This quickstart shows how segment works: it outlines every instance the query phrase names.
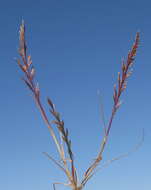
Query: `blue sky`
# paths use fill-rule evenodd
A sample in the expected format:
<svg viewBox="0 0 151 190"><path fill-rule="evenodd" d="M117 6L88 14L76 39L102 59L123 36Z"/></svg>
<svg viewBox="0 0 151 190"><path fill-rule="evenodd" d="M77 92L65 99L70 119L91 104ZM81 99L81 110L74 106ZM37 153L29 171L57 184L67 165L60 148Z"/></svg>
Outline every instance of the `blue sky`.
<svg viewBox="0 0 151 190"><path fill-rule="evenodd" d="M17 51L18 47L18 33L21 20L24 18L27 30L28 51L32 56L33 63L36 69L36 77L39 83L42 93L43 102L47 110L46 99L47 95L52 98L65 121L65 126L69 129L77 164L78 170L81 176L84 171L95 157L99 148L100 139L102 134L102 125L100 119L100 100L97 94L98 89L102 93L106 119L106 122L110 115L112 104L113 85L116 81L118 71L120 71L121 59L126 56L134 40L136 32L140 30L141 42L133 69L133 73L128 82L128 87L122 97L123 103L114 120L110 136L109 142L104 153L104 161L127 151L140 141L143 127L145 130L145 140L142 146L139 150L128 157L120 160L112 164L98 173L88 184L85 189L100 189L125 190L129 189L146 190L151 189L150 173L151 169L150 161L151 157L150 145L151 143L151 127L150 110L151 104L150 97L151 65L150 67L151 58L150 53L151 47L150 38L151 30L150 23L151 15L150 8L151 4L150 1L128 1L70 0L17 1L19 0L10 1L6 0L1 2L0 13L1 32L0 39L0 84L1 88L0 101L0 116L1 114L0 141L1 158L0 167L0 189L7 190L35 190L52 189L51 183L55 181L65 182L65 179L60 171L50 162L45 157L41 152L46 151L55 157L58 158L52 141L36 107L30 93L27 88L20 79L22 74L13 58L18 57ZM58 190L67 189L62 186L58 186Z"/></svg>

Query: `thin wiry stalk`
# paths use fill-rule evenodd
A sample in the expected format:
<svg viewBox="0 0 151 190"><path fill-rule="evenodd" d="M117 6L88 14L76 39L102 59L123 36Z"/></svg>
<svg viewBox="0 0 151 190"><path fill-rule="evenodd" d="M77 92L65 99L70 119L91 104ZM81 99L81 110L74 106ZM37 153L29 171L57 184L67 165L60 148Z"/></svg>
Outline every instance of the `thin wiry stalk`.
<svg viewBox="0 0 151 190"><path fill-rule="evenodd" d="M61 159L63 162L63 166L61 166L62 168L65 172L69 180L73 186L77 186L76 175L76 170L74 164L74 160L72 151L71 146L71 142L68 137L68 130L65 130L63 120L60 119L60 115L59 114L56 110L54 105L50 99L48 97L48 103L50 107L50 111L53 116L54 116L55 120L52 122L50 122L47 116L44 108L41 102L40 95L40 89L37 83L35 83L35 70L32 63L31 56L27 56L27 48L25 38L25 27L23 22L20 28L20 33L19 38L20 42L19 49L19 53L21 57L22 62L18 59L17 61L19 66L24 73L25 74L25 78L23 78L23 79L25 83L29 88L32 92L36 103L41 113L43 119L46 124L51 135L55 143ZM61 134L61 137L66 144L67 146L68 152L71 162L71 171L69 171L69 170L65 156L64 151L64 149L62 145L58 140L55 134L53 129L52 124L56 124L58 129ZM56 163L58 162L51 158L52 161Z"/></svg>
<svg viewBox="0 0 151 190"><path fill-rule="evenodd" d="M104 111L104 107L101 94L100 95L100 91L98 91L98 95L100 99L100 113L101 119L103 126L103 130L105 136L106 133L106 124Z"/></svg>
<svg viewBox="0 0 151 190"><path fill-rule="evenodd" d="M113 158L109 160L105 161L106 162L102 164L101 167L102 168L96 168L98 169L94 171L94 169L90 176L89 177L85 179L83 183L87 184L86 183L95 173L96 175L96 171L97 172L104 168L108 166L113 162L119 160L128 156L138 150L141 146L144 140L144 130L143 130L141 139L139 143L138 143L127 152Z"/></svg>
<svg viewBox="0 0 151 190"><path fill-rule="evenodd" d="M102 159L102 154L104 150L107 143L108 138L111 128L113 120L117 111L121 104L120 99L121 95L126 88L127 84L127 79L131 74L130 68L132 67L134 59L136 55L137 50L139 43L139 33L137 33L136 36L135 41L130 52L128 54L126 62L123 62L122 65L122 77L120 73L118 73L118 85L117 89L115 84L114 86L114 90L113 97L114 102L110 119L109 120L108 126L105 129L106 132L103 138L100 148L100 152L99 152L97 157L90 167L87 170L84 175L84 179L82 180L82 184L86 185L85 184L85 180L87 183L87 179L90 177L94 170L98 165Z"/></svg>
<svg viewBox="0 0 151 190"><path fill-rule="evenodd" d="M55 106L50 98L47 98L47 102L49 106L49 110L54 119L51 121L49 120L45 110L41 102L40 89L38 85L35 81L35 70L32 63L31 56L27 55L27 48L25 38L25 28L24 23L20 26L19 45L19 53L21 57L21 61L18 59L17 61L19 66L25 75L23 79L25 83L31 91L35 100L37 107L38 107L43 119L46 124L55 144L62 162L57 161L53 158L46 152L44 154L60 168L65 174L68 179L69 183L67 184L58 182L53 184L54 190L55 190L55 184L65 184L63 185L68 186L73 190L81 190L89 180L95 173L95 170L101 162L103 153L108 140L109 134L111 130L113 120L117 111L121 104L120 99L121 95L126 88L127 84L127 79L131 74L130 68L132 67L133 63L135 57L139 42L139 33L136 34L136 38L131 50L128 54L126 62L122 62L122 69L121 73L118 73L118 88L115 84L114 87L113 99L114 101L110 118L107 127L105 123L104 114L102 110L103 116L102 115L104 126L104 135L101 143L99 152L96 158L89 167L84 174L83 180L79 181L77 177L77 172L75 166L74 156L71 145L71 141L69 138L68 129L65 129L64 122L61 118L59 113L56 109ZM61 140L59 141L53 129L53 125L56 125ZM129 154L125 154L121 156L114 158L107 162L108 164ZM65 150L64 145L67 145Z"/></svg>
<svg viewBox="0 0 151 190"><path fill-rule="evenodd" d="M61 153L60 146L53 130L52 126L50 124L43 107L42 107L40 99L40 90L38 86L39 85L34 82L35 71L34 67L32 65L31 55L27 57L27 48L25 38L25 27L23 23L20 27L20 40L19 53L22 59L23 64L21 64L19 59L17 60L20 67L25 74L25 77L27 78L23 78L24 81L31 91L33 92L34 98L38 107L45 122L57 147L59 153Z"/></svg>
<svg viewBox="0 0 151 190"><path fill-rule="evenodd" d="M57 127L59 132L61 135L62 140L66 143L67 149L68 154L70 158L71 168L72 184L73 182L74 186L77 186L77 176L76 169L74 165L74 157L71 147L71 140L69 140L68 133L68 129L65 129L64 126L64 122L65 121L61 120L60 115L57 111L54 105L50 99L48 98L47 100L50 107L50 112L54 117L56 119L51 122L55 124L56 124ZM65 155L64 153L64 149L62 145L62 144L60 144L62 151L62 157L66 156ZM63 160L63 161L66 166L66 160Z"/></svg>

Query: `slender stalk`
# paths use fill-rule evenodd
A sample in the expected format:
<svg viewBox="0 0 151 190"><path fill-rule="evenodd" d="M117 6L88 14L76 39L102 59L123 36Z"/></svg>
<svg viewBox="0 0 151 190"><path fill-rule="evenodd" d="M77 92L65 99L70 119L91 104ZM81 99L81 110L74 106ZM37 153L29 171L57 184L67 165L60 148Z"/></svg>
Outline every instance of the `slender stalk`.
<svg viewBox="0 0 151 190"><path fill-rule="evenodd" d="M60 143L59 142L55 134L52 126L47 116L44 108L41 102L40 95L40 89L34 80L35 74L35 70L32 63L31 56L27 56L27 48L25 38L25 27L23 22L22 25L20 27L20 40L19 53L21 57L22 61L23 64L22 65L19 59L17 61L19 66L24 73L25 74L25 78L23 78L24 81L29 88L32 92L37 106L46 125L50 133L55 144L61 159L63 163L63 167L60 165L64 172L65 171L67 177L72 185L72 186L76 187L77 183L76 178L76 172L74 164L73 155L71 148L71 143L69 139L68 138L68 133L64 128L64 122L61 120L59 115L50 99L48 99L48 104L50 105L51 109L50 111L55 118L55 124L57 124L58 129L61 134L61 137L65 142L67 146L69 155L71 160L71 173L69 170L65 156L63 145ZM51 159L52 161L58 165L57 163L58 162L53 159Z"/></svg>
<svg viewBox="0 0 151 190"><path fill-rule="evenodd" d="M108 140L109 135L112 125L113 120L117 111L121 104L120 101L120 97L122 93L126 88L127 84L127 78L131 75L131 71L129 71L133 63L135 57L139 42L139 33L137 33L136 36L135 41L130 52L128 54L126 63L123 62L122 67L122 78L120 77L120 73L118 73L118 90L114 84L114 91L113 98L114 102L111 115L109 121L108 125L105 129L106 132L104 136L100 146L100 150L97 157L93 163L91 165L86 171L84 175L84 179L82 180L82 184L85 185L85 184L91 176L96 167L97 167L102 159L102 155L103 153Z"/></svg>
<svg viewBox="0 0 151 190"><path fill-rule="evenodd" d="M139 33L136 34L136 38L131 50L128 54L126 62L122 62L122 69L121 73L118 73L118 86L114 85L113 101L113 105L110 117L107 126L105 124L104 116L103 114L104 131L104 135L102 140L100 144L99 151L96 158L85 172L83 177L81 181L77 178L77 169L76 171L74 156L71 145L71 141L69 138L68 130L64 126L64 122L61 118L59 113L56 109L52 101L48 97L47 101L49 106L49 110L54 120L50 121L43 106L41 102L40 90L39 86L35 82L35 70L32 63L31 56L27 56L27 48L25 38L25 27L23 22L20 28L20 34L19 38L20 42L19 49L19 53L21 57L21 61L18 59L17 61L19 66L25 75L24 81L31 91L34 97L34 99L44 121L56 146L58 152L62 162L57 161L53 158L47 153L43 153L64 172L68 180L68 184L58 182L53 184L54 190L56 189L55 186L57 184L63 184L69 187L73 190L82 190L85 185L91 178L94 174L96 169L102 160L103 153L107 144L115 115L121 104L120 102L120 98L127 85L127 79L131 74L130 68L133 64L137 49L138 49L139 39ZM60 137L60 142L58 139L53 129L54 125L57 129L58 133ZM118 157L111 160L111 162L118 159ZM126 155L128 154L124 154L124 156ZM22 65L21 63L22 60ZM64 147L65 144L65 149Z"/></svg>

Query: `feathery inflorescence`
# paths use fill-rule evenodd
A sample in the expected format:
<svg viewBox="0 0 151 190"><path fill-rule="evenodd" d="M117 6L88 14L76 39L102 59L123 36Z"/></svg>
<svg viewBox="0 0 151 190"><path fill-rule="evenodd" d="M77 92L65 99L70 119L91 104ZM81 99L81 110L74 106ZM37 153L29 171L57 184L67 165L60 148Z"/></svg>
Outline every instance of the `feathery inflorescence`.
<svg viewBox="0 0 151 190"><path fill-rule="evenodd" d="M117 111L121 104L120 99L123 92L127 86L127 80L131 73L131 68L133 64L135 58L139 43L139 33L136 34L136 38L131 50L128 52L127 60L122 62L122 71L118 75L117 88L115 84L114 86L113 101L113 105L111 115L107 126L105 126L105 133L100 146L100 150L96 158L89 167L84 174L83 179L80 181L77 177L77 172L75 166L74 156L73 151L71 145L71 141L69 138L69 134L68 130L64 126L64 122L61 118L59 113L56 109L55 106L50 98L47 98L47 102L49 106L49 110L54 119L50 121L43 106L41 102L41 92L38 84L35 79L35 69L32 62L31 56L27 54L27 47L25 37L25 26L23 22L20 27L19 38L19 54L21 58L17 60L19 66L25 75L23 80L28 87L32 93L37 106L39 109L44 121L46 124L55 144L59 154L61 161L58 161L51 157L48 153L44 152L44 154L60 168L65 174L69 182L68 184L64 184L68 186L73 190L81 190L89 180L94 174L97 167L100 163L102 159L102 155L104 151L112 125L112 122ZM57 127L59 135L60 135L60 139L58 139L53 128L53 124ZM59 183L54 183L54 190L55 188L55 184L63 184ZM67 148L65 150L64 144Z"/></svg>

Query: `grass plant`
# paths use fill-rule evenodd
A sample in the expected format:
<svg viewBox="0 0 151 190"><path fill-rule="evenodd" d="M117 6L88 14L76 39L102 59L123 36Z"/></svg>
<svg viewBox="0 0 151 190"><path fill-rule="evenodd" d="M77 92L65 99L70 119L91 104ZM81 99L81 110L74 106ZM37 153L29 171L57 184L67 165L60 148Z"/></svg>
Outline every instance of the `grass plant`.
<svg viewBox="0 0 151 190"><path fill-rule="evenodd" d="M95 159L91 164L86 170L83 175L83 179L78 179L77 170L75 164L74 153L72 149L71 142L68 129L65 128L64 122L55 106L53 102L50 98L47 98L47 101L51 115L53 116L53 120L49 119L41 100L41 90L35 78L35 68L32 62L31 56L27 54L27 46L25 38L25 26L23 22L20 27L19 38L19 53L20 57L17 61L20 68L24 74L23 80L28 87L32 94L37 106L46 125L55 144L61 161L59 161L51 157L47 152L43 153L53 162L54 162L65 175L67 178L68 182L67 184L58 182L53 184L54 189L56 189L55 184L61 184L65 185L69 187L73 190L82 190L86 184L95 173L103 158L103 153L108 142L113 120L118 110L121 105L121 100L120 100L122 93L126 90L127 86L127 81L129 77L132 73L131 69L133 65L139 43L139 33L136 34L136 37L131 49L128 53L127 58L122 64L121 72L118 73L117 82L114 86L113 97L113 106L111 111L111 115L106 126L104 126L104 135L100 144L100 148ZM113 161L118 159L128 154L124 154L107 162L107 165ZM56 127L60 138L56 138L59 136L55 134L54 126Z"/></svg>

